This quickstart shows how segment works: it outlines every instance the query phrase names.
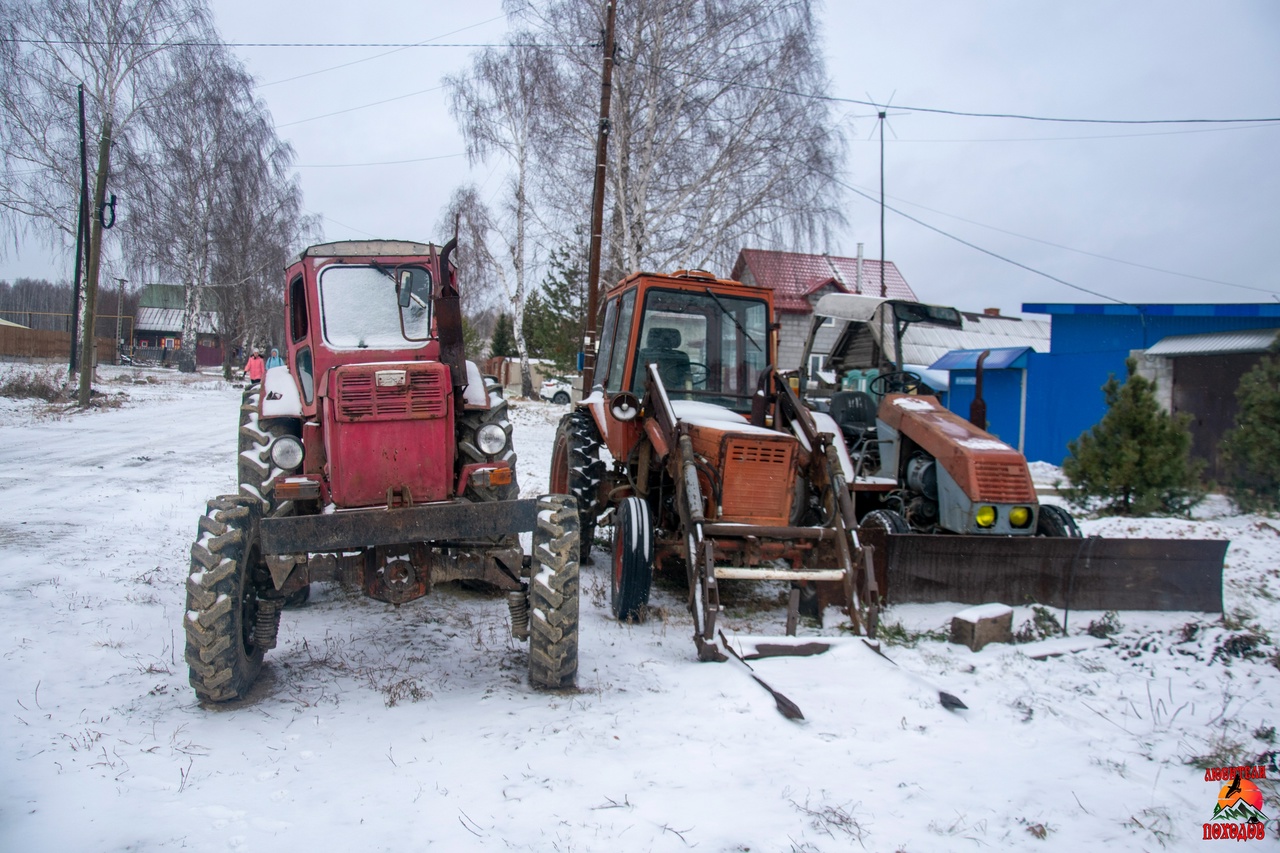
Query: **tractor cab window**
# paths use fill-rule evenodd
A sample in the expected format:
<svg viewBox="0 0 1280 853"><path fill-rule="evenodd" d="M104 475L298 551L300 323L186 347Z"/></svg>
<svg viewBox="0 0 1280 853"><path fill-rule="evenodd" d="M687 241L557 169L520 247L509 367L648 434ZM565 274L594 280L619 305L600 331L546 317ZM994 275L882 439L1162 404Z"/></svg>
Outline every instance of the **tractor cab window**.
<svg viewBox="0 0 1280 853"><path fill-rule="evenodd" d="M632 290L610 303L614 310L606 313L604 334L609 343L609 349L606 360L602 361L607 370L604 387L612 392L622 389L628 351L627 346L631 328L631 322L635 304L636 291Z"/></svg>
<svg viewBox="0 0 1280 853"><path fill-rule="evenodd" d="M635 394L643 394L646 382L646 366L654 363L669 396L674 399L701 400L748 412L761 373L767 365L767 310L765 301L722 296L705 288L701 291L653 289L646 296L636 357L630 387Z"/></svg>
<svg viewBox="0 0 1280 853"><path fill-rule="evenodd" d="M319 280L319 297L322 328L325 341L332 347L340 349L400 349L425 345L430 334L430 273L416 266L394 268L382 265L330 265L322 269Z"/></svg>

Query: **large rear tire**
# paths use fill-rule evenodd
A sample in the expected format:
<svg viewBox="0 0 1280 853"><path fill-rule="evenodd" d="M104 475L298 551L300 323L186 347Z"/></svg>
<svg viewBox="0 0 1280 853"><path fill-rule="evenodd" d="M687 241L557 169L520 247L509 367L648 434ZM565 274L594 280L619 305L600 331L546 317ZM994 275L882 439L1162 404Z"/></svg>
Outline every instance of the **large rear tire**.
<svg viewBox="0 0 1280 853"><path fill-rule="evenodd" d="M1058 506L1042 504L1039 508L1039 513L1036 529L1036 536L1062 538L1083 538L1082 533L1072 516L1064 509Z"/></svg>
<svg viewBox="0 0 1280 853"><path fill-rule="evenodd" d="M600 510L600 487L604 472L604 465L600 458L601 438L591 415L587 410L579 408L567 413L559 422L553 447L550 482L550 492L572 496L576 500L579 516L580 549L579 558L582 563L588 561Z"/></svg>
<svg viewBox="0 0 1280 853"><path fill-rule="evenodd" d="M260 502L262 516L285 516L295 514L292 501L277 501L274 492L275 480L285 472L275 468L270 457L270 446L275 439L284 435L300 436L295 419L276 419L260 420L259 405L262 385L260 381L249 386L243 391L238 434L237 470L240 496ZM285 599L284 606L291 609L304 606L309 598L309 585L296 590Z"/></svg>
<svg viewBox="0 0 1280 853"><path fill-rule="evenodd" d="M533 550L529 594L530 633L529 666L530 681L534 686L552 689L567 689L575 686L578 661L579 610L578 514L574 499L561 495L540 496L537 503L537 522L533 535Z"/></svg>
<svg viewBox="0 0 1280 853"><path fill-rule="evenodd" d="M611 606L614 616L620 621L644 622L647 617L654 562L654 538L652 522L648 504L640 498L635 496L623 499L618 506L614 518L613 563L611 575Z"/></svg>
<svg viewBox="0 0 1280 853"><path fill-rule="evenodd" d="M197 540L191 547L191 572L187 581L187 595L183 621L190 683L202 701L220 702L244 698L261 670L264 652L259 622L278 620L278 611L271 602L260 615L260 601L252 584L252 570L257 557L256 537L261 508L258 500L241 496L224 496L208 501L206 514L199 519Z"/></svg>

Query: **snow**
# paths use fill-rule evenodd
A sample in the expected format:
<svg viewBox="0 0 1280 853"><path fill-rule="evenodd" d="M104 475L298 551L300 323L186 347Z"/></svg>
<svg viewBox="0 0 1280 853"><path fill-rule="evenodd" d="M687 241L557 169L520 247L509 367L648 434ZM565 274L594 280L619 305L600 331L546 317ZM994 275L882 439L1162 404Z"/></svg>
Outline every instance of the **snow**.
<svg viewBox="0 0 1280 853"><path fill-rule="evenodd" d="M528 687L526 645L510 639L504 598L441 585L428 597L396 608L328 584L317 584L308 607L284 612L279 639L250 698L235 705L201 708L188 684L181 642L190 547L207 498L234 491L238 390L216 378L103 368L99 389L122 405L83 413L0 397L0 850L392 850L731 851L1196 849L1220 788L1187 760L1217 750L1233 764L1256 763L1280 714L1280 671L1273 661L1280 632L1280 527L1274 519L1234 514L1221 498L1202 505L1193 519L1083 519L1085 535L1231 539L1224 591L1229 615L1121 612L1109 644L1035 661L1019 646L989 645L977 654L918 632L943 632L959 605L902 605L886 609L882 621L911 635L907 645L882 645L892 664L840 629L846 619L830 608L824 629L804 623L800 633L833 643L824 655L752 661L754 673L802 707L806 720L789 723L740 665L697 663L681 584L656 583L647 624L621 625L609 616L609 560L583 565L579 689L563 694ZM553 434L563 406L511 401L522 498L546 490ZM756 637L782 633L785 606L755 607L727 581L721 623L731 633ZM1104 614L1052 611L1075 641ZM971 710L951 713L938 704L939 689L960 696ZM1274 822L1280 799L1264 786L1265 812ZM1015 631L1031 617L1030 606L1017 602ZM762 585L756 598L775 600L782 587Z"/></svg>
<svg viewBox="0 0 1280 853"><path fill-rule="evenodd" d="M1001 441L990 439L963 439L958 442L966 448L977 450L1007 450L1011 449L1009 445Z"/></svg>
<svg viewBox="0 0 1280 853"><path fill-rule="evenodd" d="M954 614L953 618L970 623L976 623L984 619L999 617L1012 612L1012 608L1006 605L994 602L986 604L969 607Z"/></svg>
<svg viewBox="0 0 1280 853"><path fill-rule="evenodd" d="M910 411L931 411L936 408L930 400L924 398L912 397L900 397L893 400L893 405L899 408Z"/></svg>

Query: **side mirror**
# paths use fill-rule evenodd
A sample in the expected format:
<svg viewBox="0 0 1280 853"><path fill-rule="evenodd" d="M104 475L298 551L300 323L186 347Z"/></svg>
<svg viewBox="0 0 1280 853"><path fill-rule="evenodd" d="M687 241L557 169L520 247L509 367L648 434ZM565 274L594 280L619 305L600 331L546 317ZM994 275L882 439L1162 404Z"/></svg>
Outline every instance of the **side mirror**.
<svg viewBox="0 0 1280 853"><path fill-rule="evenodd" d="M410 304L412 292L412 274L410 270L401 270L396 281L396 290L398 299L398 303L401 308L407 308Z"/></svg>

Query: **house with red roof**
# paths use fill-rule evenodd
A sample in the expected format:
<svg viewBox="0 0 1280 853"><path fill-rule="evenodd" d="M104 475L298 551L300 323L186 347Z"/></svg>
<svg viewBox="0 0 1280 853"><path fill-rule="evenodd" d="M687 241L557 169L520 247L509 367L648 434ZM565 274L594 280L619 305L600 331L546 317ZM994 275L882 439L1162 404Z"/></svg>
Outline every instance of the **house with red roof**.
<svg viewBox="0 0 1280 853"><path fill-rule="evenodd" d="M774 291L774 306L780 324L778 366L781 370L799 368L814 306L824 294L835 292L856 293L917 301L916 295L892 262L818 254L811 254L753 249L742 249L730 277L746 284L766 287ZM839 329L832 322L821 330L815 342L813 360L820 360L829 350Z"/></svg>

